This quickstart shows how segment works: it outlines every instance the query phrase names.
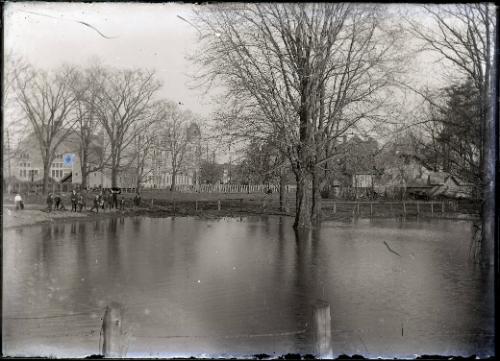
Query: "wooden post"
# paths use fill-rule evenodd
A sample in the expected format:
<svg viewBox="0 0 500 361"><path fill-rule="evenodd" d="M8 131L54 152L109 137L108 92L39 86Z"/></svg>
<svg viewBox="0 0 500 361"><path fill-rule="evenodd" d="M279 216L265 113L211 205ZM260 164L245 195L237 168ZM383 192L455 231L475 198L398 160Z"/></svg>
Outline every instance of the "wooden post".
<svg viewBox="0 0 500 361"><path fill-rule="evenodd" d="M311 321L314 350L314 355L321 359L329 359L333 358L333 351L331 337L331 317L330 306L328 302L322 300L318 300L313 304L312 313L312 323Z"/></svg>
<svg viewBox="0 0 500 361"><path fill-rule="evenodd" d="M357 206L357 215L361 214L360 213L360 205L358 201Z"/></svg>
<svg viewBox="0 0 500 361"><path fill-rule="evenodd" d="M104 315L102 329L103 334L102 355L105 357L123 357L124 343L123 338L122 323L123 311L122 307L119 303L113 302L108 306L107 305Z"/></svg>
<svg viewBox="0 0 500 361"><path fill-rule="evenodd" d="M431 202L431 213L433 216L433 210L434 212L433 207L433 202Z"/></svg>
<svg viewBox="0 0 500 361"><path fill-rule="evenodd" d="M373 202L370 202L370 217L374 216L373 215Z"/></svg>
<svg viewBox="0 0 500 361"><path fill-rule="evenodd" d="M417 215L420 215L419 203L418 200L416 206L417 204Z"/></svg>
<svg viewBox="0 0 500 361"><path fill-rule="evenodd" d="M221 209L221 201L219 200L217 201L218 211L222 210Z"/></svg>
<svg viewBox="0 0 500 361"><path fill-rule="evenodd" d="M445 210L445 204L446 203L442 202L441 212L442 211L441 213L444 214Z"/></svg>
<svg viewBox="0 0 500 361"><path fill-rule="evenodd" d="M154 199L151 199L151 208L153 208L154 204Z"/></svg>
<svg viewBox="0 0 500 361"><path fill-rule="evenodd" d="M406 218L406 206L404 200L403 202L403 213Z"/></svg>
<svg viewBox="0 0 500 361"><path fill-rule="evenodd" d="M333 213L336 214L336 203L334 200L333 205Z"/></svg>
<svg viewBox="0 0 500 361"><path fill-rule="evenodd" d="M198 211L198 202L199 201L195 200L195 211Z"/></svg>

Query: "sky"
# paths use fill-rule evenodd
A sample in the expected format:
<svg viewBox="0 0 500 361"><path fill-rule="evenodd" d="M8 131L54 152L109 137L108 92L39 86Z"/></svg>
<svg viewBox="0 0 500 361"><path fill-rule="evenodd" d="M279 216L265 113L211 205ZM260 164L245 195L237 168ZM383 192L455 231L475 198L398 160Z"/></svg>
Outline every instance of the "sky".
<svg viewBox="0 0 500 361"><path fill-rule="evenodd" d="M184 107L209 120L216 106L211 103L210 95L204 95L201 91L190 87L192 80L188 75L195 67L186 57L197 49L198 29L180 18L189 19L193 14L194 5L177 3L154 4L138 3L66 3L20 2L6 4L4 15L4 51L20 56L35 66L50 69L56 68L66 63L85 66L98 60L105 65L109 65L119 68L144 68L156 70L158 79L164 83L158 96L182 103ZM409 76L422 85L430 82L435 84L440 71L436 71L436 60L428 56L419 55L413 59L409 59L412 63ZM415 14L412 6L404 6ZM401 21L398 15L393 17L396 22ZM422 23L427 24L424 16ZM402 113L401 120L406 116ZM399 8L393 5L392 9ZM403 112L410 111L405 108Z"/></svg>
<svg viewBox="0 0 500 361"><path fill-rule="evenodd" d="M188 19L194 5L169 3L161 4L142 4L126 3L116 4L90 3L8 3L4 13L5 26L4 50L20 55L33 65L49 69L67 63L85 65L99 59L103 64L123 68L141 68L156 69L158 78L164 83L159 96L183 103L185 107L203 116L208 116L212 110L208 97L202 96L200 91L190 89L188 72L193 68L186 56L196 47L197 29L177 16ZM92 25L96 30L77 21Z"/></svg>

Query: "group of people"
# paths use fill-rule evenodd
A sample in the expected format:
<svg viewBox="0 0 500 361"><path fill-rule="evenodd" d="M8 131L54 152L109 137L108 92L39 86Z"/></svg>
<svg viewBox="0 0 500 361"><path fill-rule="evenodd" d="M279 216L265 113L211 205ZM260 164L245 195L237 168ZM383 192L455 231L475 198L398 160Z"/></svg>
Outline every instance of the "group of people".
<svg viewBox="0 0 500 361"><path fill-rule="evenodd" d="M65 210L65 208L61 195L57 194L49 193L46 200L47 206L48 211L51 212L53 210ZM71 211L77 212L77 210L81 212L85 205L85 200L84 196L80 193L78 193L73 189L70 199L72 206Z"/></svg>
<svg viewBox="0 0 500 361"><path fill-rule="evenodd" d="M124 210L125 206L125 200L123 196L118 202L118 194L121 194L121 190L118 188L113 188L109 191L101 191L94 197L93 201L93 205L90 211L96 210L97 214L100 207L102 210L115 208L116 209Z"/></svg>
<svg viewBox="0 0 500 361"><path fill-rule="evenodd" d="M93 199L93 206L89 210L98 212L100 207L103 210L113 208L123 210L125 209L125 197L118 199L118 195L122 193L119 188L113 188L110 190L101 190ZM81 212L86 206L86 197L80 192L73 190L70 196L71 208L71 212ZM54 210L64 210L66 209L61 195L50 192L48 195L46 200L48 213ZM14 200L16 210L20 210L24 209L24 203L20 194L16 193ZM141 202L141 197L139 193L136 193L133 199L134 206L139 206Z"/></svg>

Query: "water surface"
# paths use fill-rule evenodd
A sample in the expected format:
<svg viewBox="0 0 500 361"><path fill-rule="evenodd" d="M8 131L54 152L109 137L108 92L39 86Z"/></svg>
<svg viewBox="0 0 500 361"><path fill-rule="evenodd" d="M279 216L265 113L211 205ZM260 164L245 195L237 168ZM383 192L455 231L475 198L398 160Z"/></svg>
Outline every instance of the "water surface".
<svg viewBox="0 0 500 361"><path fill-rule="evenodd" d="M493 281L490 272L481 271L469 259L470 223L465 221L434 220L430 221L360 220L353 223L324 222L321 229L299 236L292 231L292 219L269 216L213 220L193 218L152 218L142 217L44 225L3 231L3 355L82 356L99 353L101 321L105 306L113 301L120 302L125 310L124 323L128 337L127 356L241 356L261 353L280 355L290 352L309 353L311 345L306 332L313 302L321 298L330 303L332 316L332 334L334 354L361 354L371 357L413 357L418 354L492 355L494 351L493 324Z"/></svg>

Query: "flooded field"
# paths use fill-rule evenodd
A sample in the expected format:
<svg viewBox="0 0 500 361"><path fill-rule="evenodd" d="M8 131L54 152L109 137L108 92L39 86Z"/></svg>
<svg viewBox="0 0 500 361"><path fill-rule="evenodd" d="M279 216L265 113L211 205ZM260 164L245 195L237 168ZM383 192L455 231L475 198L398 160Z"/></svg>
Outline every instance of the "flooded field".
<svg viewBox="0 0 500 361"><path fill-rule="evenodd" d="M312 345L306 336L312 303L319 299L326 300L331 305L333 354L360 354L370 357L413 357L418 354L477 355L482 357L494 354L493 275L480 269L468 259L471 227L468 221L431 220L425 221L359 220L354 223L324 222L321 228L308 234L296 235L292 228L293 219L270 216L211 220L195 218L121 218L37 226L7 230L3 233L3 355L82 356L100 353L102 319L105 307L113 301L123 304L128 357L217 356L246 356L261 353L277 356L286 353L309 353Z"/></svg>

